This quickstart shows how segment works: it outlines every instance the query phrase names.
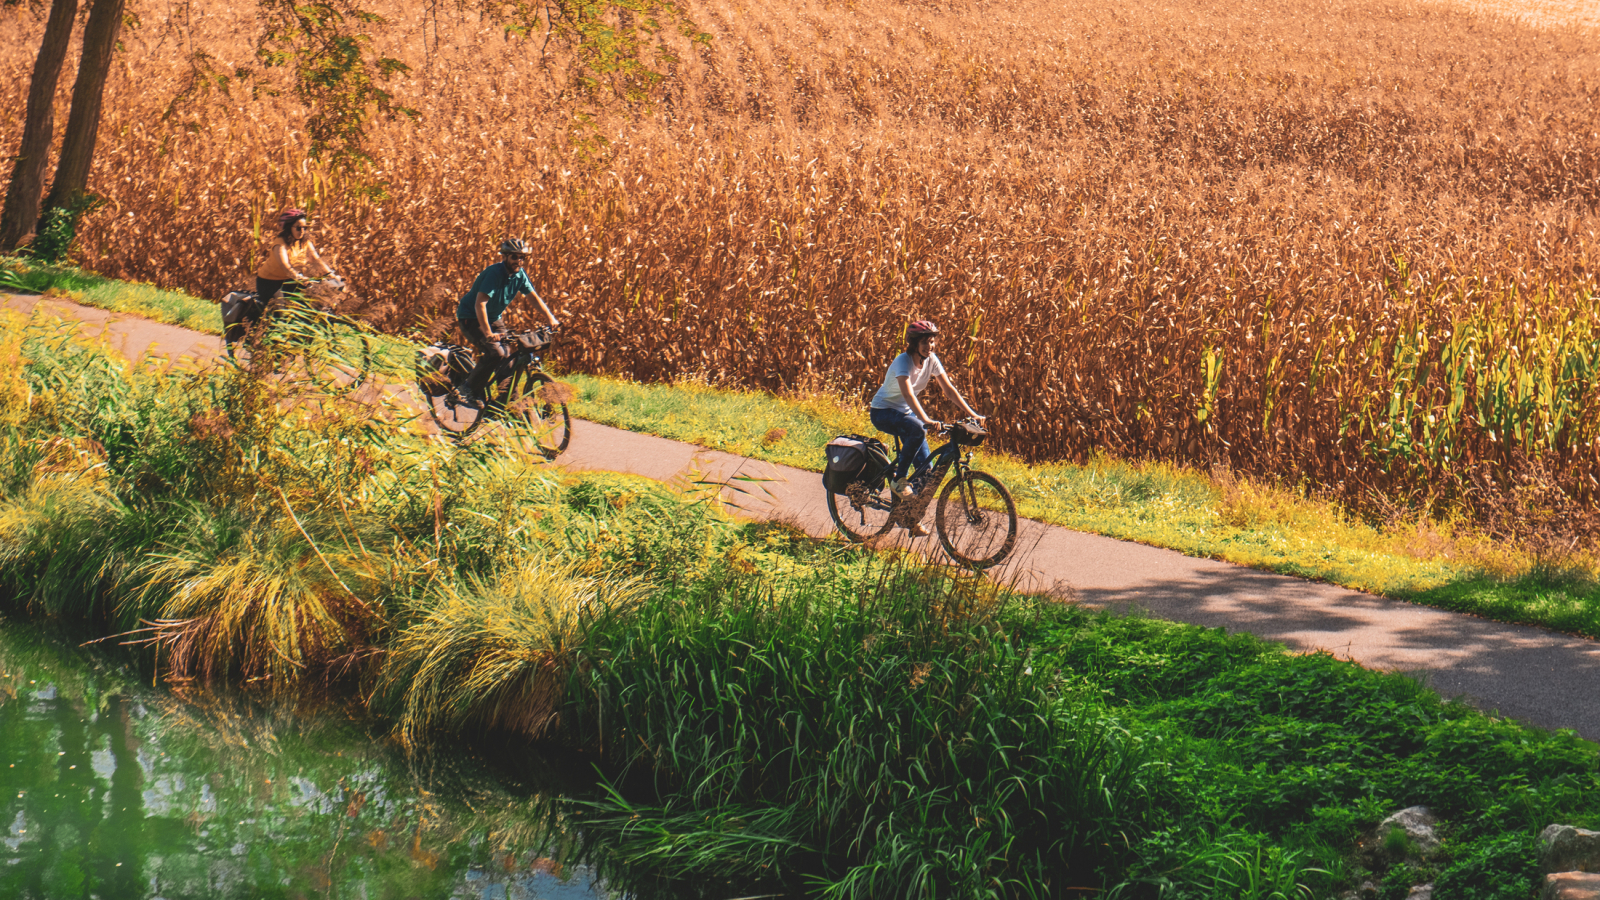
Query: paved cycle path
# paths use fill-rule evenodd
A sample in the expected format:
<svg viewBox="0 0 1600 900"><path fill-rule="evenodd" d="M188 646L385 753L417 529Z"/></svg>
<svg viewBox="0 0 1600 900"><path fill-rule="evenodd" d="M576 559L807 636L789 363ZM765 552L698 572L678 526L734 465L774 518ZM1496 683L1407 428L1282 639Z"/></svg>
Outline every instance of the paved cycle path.
<svg viewBox="0 0 1600 900"><path fill-rule="evenodd" d="M1571 728L1590 740L1600 740L1600 643L1530 627L1516 626L1391 600L1341 588L1024 520L1016 550L998 575L1025 588L1045 590L1091 607L1144 610L1156 617L1260 635L1299 650L1325 650L1373 668L1415 673L1445 696L1459 696L1479 707L1547 728ZM558 461L567 469L618 471L665 481L698 479L729 484L723 496L747 516L784 520L818 537L833 533L818 474L577 420L570 448ZM134 359L148 353L205 360L221 353L220 337L48 298L4 296L2 306L80 319L89 334L104 333L115 348ZM912 540L910 546L935 558L942 554L935 537ZM896 531L895 541L909 541L904 531Z"/></svg>

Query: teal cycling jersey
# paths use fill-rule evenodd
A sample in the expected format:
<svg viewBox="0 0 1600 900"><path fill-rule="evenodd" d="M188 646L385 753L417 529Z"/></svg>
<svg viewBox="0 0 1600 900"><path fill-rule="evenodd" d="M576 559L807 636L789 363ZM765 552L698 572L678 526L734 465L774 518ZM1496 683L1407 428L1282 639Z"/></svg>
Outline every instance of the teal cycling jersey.
<svg viewBox="0 0 1600 900"><path fill-rule="evenodd" d="M475 311L476 298L481 293L488 296L487 317L491 323L500 319L513 298L519 294L534 295L534 288L525 270L511 270L505 263L496 263L488 267L478 275L469 291L459 299L457 314L458 320L475 323L477 319Z"/></svg>

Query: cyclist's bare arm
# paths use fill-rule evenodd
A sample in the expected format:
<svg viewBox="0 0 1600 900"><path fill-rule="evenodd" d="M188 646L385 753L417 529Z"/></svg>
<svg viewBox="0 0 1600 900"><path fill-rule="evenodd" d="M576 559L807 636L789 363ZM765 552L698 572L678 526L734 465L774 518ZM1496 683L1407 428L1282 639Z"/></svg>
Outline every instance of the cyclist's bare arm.
<svg viewBox="0 0 1600 900"><path fill-rule="evenodd" d="M939 373L935 377L946 396L957 403L973 418L981 420L987 418L976 412L972 408L956 388L947 373Z"/></svg>
<svg viewBox="0 0 1600 900"><path fill-rule="evenodd" d="M552 328L559 328L559 323L555 316L549 307L539 294L535 291L530 295L521 295L524 296L530 296L544 314L549 323Z"/></svg>
<svg viewBox="0 0 1600 900"><path fill-rule="evenodd" d="M479 292L475 300L475 317L481 332L486 337L492 339L496 334L488 321L487 306L490 300L489 296L483 292Z"/></svg>

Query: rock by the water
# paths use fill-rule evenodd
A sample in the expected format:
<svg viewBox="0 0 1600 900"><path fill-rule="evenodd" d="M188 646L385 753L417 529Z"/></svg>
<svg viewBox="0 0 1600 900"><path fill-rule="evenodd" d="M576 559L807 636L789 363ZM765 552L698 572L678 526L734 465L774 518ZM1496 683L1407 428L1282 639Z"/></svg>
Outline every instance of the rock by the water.
<svg viewBox="0 0 1600 900"><path fill-rule="evenodd" d="M1543 870L1548 873L1585 872L1591 873L1600 872L1600 833L1567 825L1551 824L1540 834L1541 844L1540 860Z"/></svg>
<svg viewBox="0 0 1600 900"><path fill-rule="evenodd" d="M1541 895L1541 900L1600 900L1600 874L1574 871L1547 875Z"/></svg>

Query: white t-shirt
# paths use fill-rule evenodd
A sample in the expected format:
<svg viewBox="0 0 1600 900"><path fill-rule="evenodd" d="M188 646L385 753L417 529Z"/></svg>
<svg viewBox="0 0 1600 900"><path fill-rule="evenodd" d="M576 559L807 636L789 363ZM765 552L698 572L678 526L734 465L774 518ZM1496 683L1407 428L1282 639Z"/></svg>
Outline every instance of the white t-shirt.
<svg viewBox="0 0 1600 900"><path fill-rule="evenodd" d="M888 369L883 386L875 394L870 405L875 408L886 409L897 409L907 413L913 412L908 400L902 395L898 381L899 377L907 377L913 395L919 395L933 376L946 373L936 354L930 354L920 367L916 366L911 352L904 352L893 360Z"/></svg>

